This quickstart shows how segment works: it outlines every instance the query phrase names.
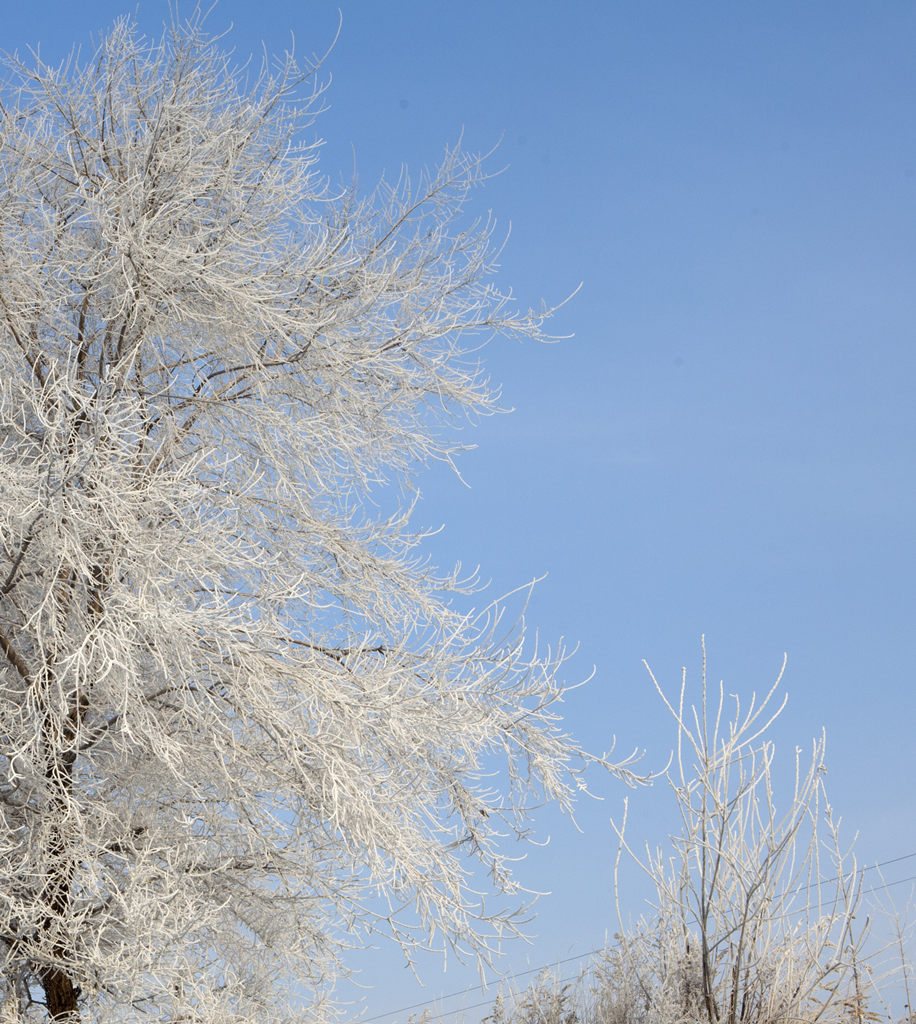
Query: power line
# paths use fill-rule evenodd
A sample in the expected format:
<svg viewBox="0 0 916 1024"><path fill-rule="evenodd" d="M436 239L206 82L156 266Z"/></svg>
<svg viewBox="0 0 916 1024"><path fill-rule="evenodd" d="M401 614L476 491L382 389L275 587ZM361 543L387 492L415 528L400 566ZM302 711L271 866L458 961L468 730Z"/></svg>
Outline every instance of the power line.
<svg viewBox="0 0 916 1024"><path fill-rule="evenodd" d="M467 994L468 989L460 989L431 1000L425 1000L403 1007L361 1019L359 1024L371 1024L384 1019L419 1009L428 1007L431 1003L442 1003ZM582 953L504 976L498 979L500 984L547 970L601 953L604 947L598 947ZM863 875L867 871L876 870L911 859L916 857L916 851L915 851L862 867L856 873ZM862 896L916 880L916 874L905 878L885 883L860 892ZM462 1008L463 1012L490 1005L491 999ZM445 1010L426 1019L433 1021L445 1016L450 1011ZM839 880L839 875L820 883L825 886ZM805 911L800 910L780 915L780 917L788 917ZM819 883L812 883L799 891L806 891ZM565 984L575 979L568 978L558 984Z"/></svg>
<svg viewBox="0 0 916 1024"><path fill-rule="evenodd" d="M530 969L507 976L504 980L512 980L590 956L595 955L603 951L602 947L595 950L539 967ZM908 882L916 881L916 874L884 884L860 891L860 897ZM863 874L868 870L872 870L916 857L916 852L864 867L858 873ZM484 1000L477 1003L461 1007L459 1012L464 1013L492 1005L492 1000ZM442 1010L437 1013L428 1015L425 1019L431 1022L440 1020L450 1013L459 1011ZM576 976L569 976L553 983L559 988L576 981ZM465 993L457 992L447 996L440 997L441 1002ZM408 1008L412 1010L427 1006L428 1002L422 1002ZM380 1019L376 1017L368 1019L364 1024ZM779 916L788 917L793 915L790 913ZM399 1013L405 1011L393 1011Z"/></svg>
<svg viewBox="0 0 916 1024"><path fill-rule="evenodd" d="M464 1013L476 1009L486 1007L492 1005L492 1001L487 1000L465 1007L461 1007L460 1012ZM453 1011L443 1010L436 1014L429 1015L425 1020L432 1021L436 1021L446 1016ZM556 982L556 986L560 987L570 984L576 980L576 976L571 976ZM522 972L526 974L531 972Z"/></svg>
<svg viewBox="0 0 916 1024"><path fill-rule="evenodd" d="M871 865L866 865L856 872L863 875L866 871L875 870L916 857L916 851L902 855ZM819 884L828 885L839 880L839 875L822 881ZM812 888L811 884L805 888ZM819 883L812 883L815 885Z"/></svg>
<svg viewBox="0 0 916 1024"><path fill-rule="evenodd" d="M903 855L872 865L868 865L862 869L863 871L867 870L871 870L883 867L916 857L916 850L914 852Z"/></svg>
<svg viewBox="0 0 916 1024"><path fill-rule="evenodd" d="M916 874L890 882L862 891L860 895L865 895L872 893L908 882L916 881Z"/></svg>
<svg viewBox="0 0 916 1024"><path fill-rule="evenodd" d="M430 1022L438 1021L452 1013L459 1012L464 1013L493 1005L493 1000L484 1000L467 1006L461 1006L459 1010L450 1010L444 1009L434 1014L427 1015L424 1019ZM604 950L602 948L598 948L588 953L584 953L572 958L538 968L533 968L517 974L507 976L505 980L510 980L540 971L546 970L550 967L591 955L596 955ZM911 881L916 881L916 874L893 882L883 884L861 892L860 895L865 895ZM555 987L561 989L577 980L576 976L569 976L554 982ZM790 917L802 911L797 911L780 915L772 920ZM422 1007L429 1006L429 1003L418 1003L409 1009L415 1009ZM440 997L442 1001L464 993L454 993L449 996ZM903 860L916 854L894 859ZM377 1020L380 1018L371 1018L368 1020Z"/></svg>
<svg viewBox="0 0 916 1024"><path fill-rule="evenodd" d="M543 971L551 967L556 967L594 955L601 951L600 947L573 956L505 976L499 979L500 983ZM385 1018L429 1006L431 1000L424 1000L417 1003L368 1018L360 1019L360 1024L371 1024ZM466 994L468 989L463 989L435 998L432 1002L443 1002ZM476 1007L467 1007L464 1009L472 1009ZM486 1002L479 1005L488 1005Z"/></svg>

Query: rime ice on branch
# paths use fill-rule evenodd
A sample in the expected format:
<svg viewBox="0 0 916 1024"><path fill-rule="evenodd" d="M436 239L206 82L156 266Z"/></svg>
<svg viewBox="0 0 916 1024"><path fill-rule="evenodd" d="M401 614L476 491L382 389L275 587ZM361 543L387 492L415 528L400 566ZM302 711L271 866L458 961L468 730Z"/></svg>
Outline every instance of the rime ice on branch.
<svg viewBox="0 0 916 1024"><path fill-rule="evenodd" d="M619 935L597 966L602 1019L622 1019L633 1024L670 1024L677 1021L702 1021L711 1024L834 1024L879 1019L868 1007L872 994L862 983L871 970L865 949L868 927L861 906L861 876L851 846L841 842L840 825L826 796L825 734L814 741L808 761L798 747L784 800L778 794L775 746L768 734L787 702L779 693L785 662L774 684L760 698L752 693L749 701L708 685L705 639L698 702L689 704L686 668L678 697L669 698L650 671L652 681L674 724L677 740L665 777L681 827L664 848L639 854L626 839L626 804L622 821L614 826L620 843L614 881L619 893L619 865L623 852L646 873L654 889L651 916L633 928L625 925L618 908Z"/></svg>
<svg viewBox="0 0 916 1024"><path fill-rule="evenodd" d="M410 949L445 942L486 958L493 939L514 929L513 913L485 905L483 895L520 894L497 840L528 831L530 805L548 798L568 809L587 758L558 727L562 650L537 651L497 605L465 615L448 598L460 581L437 576L418 553L406 473L429 460L451 460L450 425L494 408L494 396L466 350L494 332L539 338L545 313L518 313L492 283L491 225L461 220L464 199L482 175L480 160L450 150L439 168L413 184L406 176L367 197L329 190L316 173L316 147L300 141L316 107L309 74L288 57L250 83L203 30L199 16L151 44L120 21L90 60L10 62L0 124L0 959L6 1012L19 1020L283 1021L290 990L320 1002L342 946L382 931ZM406 497L399 511L382 517L367 498L374 488L395 483ZM490 894L472 890L467 859L489 874Z"/></svg>

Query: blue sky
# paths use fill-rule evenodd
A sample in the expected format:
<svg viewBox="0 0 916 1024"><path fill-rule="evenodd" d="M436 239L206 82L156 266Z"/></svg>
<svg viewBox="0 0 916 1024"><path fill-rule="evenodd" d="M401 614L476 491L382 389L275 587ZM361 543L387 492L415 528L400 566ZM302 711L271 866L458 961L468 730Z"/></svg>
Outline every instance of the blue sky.
<svg viewBox="0 0 916 1024"><path fill-rule="evenodd" d="M461 132L469 150L499 147L492 168L505 168L474 200L511 232L499 278L526 304L561 301L582 282L581 292L556 315L554 333L576 337L546 348L496 341L485 357L514 414L489 419L465 439L480 446L460 463L468 487L436 470L421 479L420 522L446 527L429 545L439 564L479 565L496 594L548 573L531 602L531 618L546 639L563 635L579 646L570 677L596 676L568 699L568 725L587 747L646 747L648 767L664 764L672 735L640 661L644 657L673 689L685 664L696 674L704 632L713 676L745 695L770 683L787 651L789 706L774 735L785 758L826 726L831 800L866 864L916 852L913 788L916 642L916 286L916 5L898 0L746 3L530 3L341 0L297 2L221 0L210 18L214 31L235 23L229 40L240 53L286 47L291 30L302 52L324 51L342 26L322 73L332 79L316 131L325 139L324 170L348 178L355 164L367 188L383 173L434 163ZM541 824L552 839L520 868L523 881L553 893L539 903L532 945L511 947L504 966L515 971L586 952L616 928L609 880L615 845L607 819L620 811L623 788L596 777L597 796L580 810L581 834L547 812ZM60 57L130 7L111 0L35 2L6 8L0 46L21 49L40 40L46 60ZM387 952L360 956L368 1016L473 985L475 972L421 961L422 990ZM676 825L658 792L633 796L633 832L657 843ZM145 0L138 9L141 26L158 34L167 4ZM888 882L916 874L913 858L887 870ZM636 913L643 892L634 874L625 897Z"/></svg>

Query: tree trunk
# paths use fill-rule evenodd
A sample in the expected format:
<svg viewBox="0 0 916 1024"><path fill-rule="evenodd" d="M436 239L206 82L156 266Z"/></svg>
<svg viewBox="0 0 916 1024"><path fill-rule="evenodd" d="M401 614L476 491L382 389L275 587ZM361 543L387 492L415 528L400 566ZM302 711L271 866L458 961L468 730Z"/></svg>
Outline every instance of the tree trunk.
<svg viewBox="0 0 916 1024"><path fill-rule="evenodd" d="M60 823L66 816L74 783L73 774L76 757L75 745L79 726L88 705L83 693L78 691L72 696L70 709L59 739L49 716L45 730L46 749L49 760L46 777L52 791L57 790L53 811ZM51 911L45 922L46 933L55 927L55 920L63 920L70 903L75 862L60 824L52 826L48 847L48 861L51 873L42 894L44 901ZM80 991L65 968L59 965L67 963L68 951L57 936L52 943L53 965L42 968L38 973L44 991L49 1020L55 1024L75 1024L79 1021L78 1002Z"/></svg>
<svg viewBox="0 0 916 1024"><path fill-rule="evenodd" d="M67 1024L76 1024L79 1020L77 1001L79 993L68 974L64 971L57 967L52 967L43 972L41 979L45 994L46 1004L50 1022L67 1022Z"/></svg>

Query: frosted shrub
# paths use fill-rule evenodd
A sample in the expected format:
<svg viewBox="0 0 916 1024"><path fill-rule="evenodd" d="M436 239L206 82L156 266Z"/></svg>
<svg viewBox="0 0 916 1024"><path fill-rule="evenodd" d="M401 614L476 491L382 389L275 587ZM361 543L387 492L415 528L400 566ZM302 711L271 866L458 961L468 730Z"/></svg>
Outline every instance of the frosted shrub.
<svg viewBox="0 0 916 1024"><path fill-rule="evenodd" d="M698 1020L716 1024L788 1024L842 1020L849 1012L865 933L855 920L861 892L854 856L840 842L839 827L825 793L824 735L814 742L809 760L796 751L793 782L786 801L780 801L774 776L775 746L765 735L786 704L775 700L783 672L762 700L727 698L721 682L717 694L708 688L704 645L699 704L687 705L686 670L677 701L670 700L652 675L652 680L677 728L677 747L666 778L682 824L681 832L672 836L670 849L639 855L628 845L625 833L626 815L617 829L621 847L649 876L656 890L653 914L623 938L605 960L609 986L635 1014L629 1019L661 1024Z"/></svg>

